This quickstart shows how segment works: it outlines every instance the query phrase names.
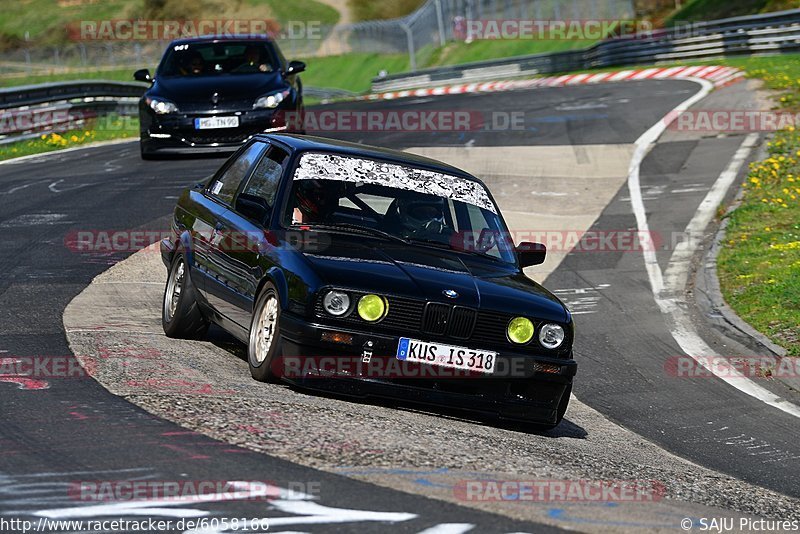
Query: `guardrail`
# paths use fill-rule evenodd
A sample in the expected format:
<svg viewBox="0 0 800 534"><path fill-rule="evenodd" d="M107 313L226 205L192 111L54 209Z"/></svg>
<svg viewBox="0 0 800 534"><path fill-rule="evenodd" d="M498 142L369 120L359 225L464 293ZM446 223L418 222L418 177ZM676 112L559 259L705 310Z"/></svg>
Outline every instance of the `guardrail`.
<svg viewBox="0 0 800 534"><path fill-rule="evenodd" d="M140 97L147 88L146 84L95 80L78 80L74 81L40 84L0 89L0 109L14 108L52 102L100 97Z"/></svg>
<svg viewBox="0 0 800 534"><path fill-rule="evenodd" d="M35 137L41 134L69 127L78 127L88 120L110 113L116 113L120 115L136 115L138 100L147 88L147 84L106 81L84 80L42 84L0 89L0 144L4 144ZM304 91L305 96L322 100L355 96L355 94L345 90L307 87Z"/></svg>
<svg viewBox="0 0 800 534"><path fill-rule="evenodd" d="M523 56L429 69L377 78L372 81L372 92L394 91L449 83L468 82L511 77L526 76L619 66L666 63L684 60L698 60L740 55L771 54L800 51L800 9L697 23L630 37L606 40L585 49L558 53Z"/></svg>
<svg viewBox="0 0 800 534"><path fill-rule="evenodd" d="M91 80L79 80L69 82L51 83L0 89L0 144L22 140L69 126L74 127L81 125L87 120L113 112L122 115L129 115L135 113L138 100L147 88L145 84Z"/></svg>

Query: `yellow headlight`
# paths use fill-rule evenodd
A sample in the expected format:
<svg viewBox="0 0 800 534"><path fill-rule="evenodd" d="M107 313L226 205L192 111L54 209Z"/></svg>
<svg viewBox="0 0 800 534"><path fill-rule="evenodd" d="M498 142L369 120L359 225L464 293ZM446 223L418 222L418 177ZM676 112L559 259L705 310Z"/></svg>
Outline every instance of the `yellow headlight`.
<svg viewBox="0 0 800 534"><path fill-rule="evenodd" d="M371 322L377 321L385 316L388 310L388 303L384 297L372 294L362 296L358 303L358 312L360 317L366 321Z"/></svg>
<svg viewBox="0 0 800 534"><path fill-rule="evenodd" d="M509 322L507 331L509 339L513 342L519 344L524 344L530 341L533 337L535 330L533 323L528 319L524 317L516 317Z"/></svg>

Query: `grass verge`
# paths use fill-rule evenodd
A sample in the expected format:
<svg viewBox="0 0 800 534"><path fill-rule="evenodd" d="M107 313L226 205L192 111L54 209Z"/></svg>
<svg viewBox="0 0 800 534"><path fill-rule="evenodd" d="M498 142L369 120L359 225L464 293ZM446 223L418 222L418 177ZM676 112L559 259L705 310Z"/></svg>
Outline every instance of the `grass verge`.
<svg viewBox="0 0 800 534"><path fill-rule="evenodd" d="M726 237L718 259L718 273L724 298L739 316L794 356L800 356L800 133L793 125L776 133L767 146L769 158L752 164L746 181L741 205L730 214ZM745 69L750 77L763 79L767 87L778 91L777 108L795 113L800 109L800 61L783 56L766 58L754 58L729 62Z"/></svg>
<svg viewBox="0 0 800 534"><path fill-rule="evenodd" d="M0 145L0 161L23 156L44 153L88 144L96 142L125 138L134 138L138 136L138 120L134 117L123 117L115 115L110 115L92 120L79 129L75 128L57 133L43 134L36 138Z"/></svg>

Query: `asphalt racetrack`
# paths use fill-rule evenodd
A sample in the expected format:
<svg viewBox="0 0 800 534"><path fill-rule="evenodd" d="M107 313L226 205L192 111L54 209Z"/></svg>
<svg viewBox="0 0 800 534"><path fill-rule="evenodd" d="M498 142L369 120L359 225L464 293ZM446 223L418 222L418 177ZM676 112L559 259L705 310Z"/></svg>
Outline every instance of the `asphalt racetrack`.
<svg viewBox="0 0 800 534"><path fill-rule="evenodd" d="M154 516L173 520L206 517L269 517L270 531L533 532L563 529L677 529L684 508L690 516L712 510L747 515L796 513L800 473L797 418L715 378L678 378L666 363L685 353L655 300L641 250L592 252L553 249L549 262L529 273L568 303L577 323L575 400L562 426L545 435L463 419L456 413L425 413L406 407L344 401L251 382L238 345L217 329L209 341L183 345L156 335L159 309L147 316L149 298L160 295L165 274L155 254L141 253L102 286L116 306L131 305L130 324L118 321L107 338L89 331L106 304L77 299L83 307L65 319L66 308L100 274L128 257L133 251L81 254L68 245L77 231L163 230L180 191L216 170L222 158L141 161L135 141L12 161L0 166L0 325L0 358L53 357L71 361L77 345L82 356L101 350L142 355L157 342L165 367L143 365L152 378L188 379L211 387L207 395L161 387L141 387L143 377L100 362L98 379L53 378L39 385L2 380L0 517L75 519ZM746 136L668 131L642 162L638 194L630 190L629 167L637 139L701 88L696 82L662 80L328 105L317 110L453 111L523 115L522 128L460 132L322 132L326 136L423 153L466 168L487 182L513 230L636 231L635 196L639 194L650 229L668 237L654 255L660 269L668 273L676 248L672 236L681 235L696 215L698 207L738 153L744 161L755 156ZM663 479L673 489L667 502L629 507L542 507L523 510L524 504L470 503L453 498L452 486L470 475ZM208 502L86 503L68 491L75 480L129 480L265 480L276 489L271 498L213 499ZM753 353L709 326L690 294L678 297L701 340L722 356ZM713 109L753 106L757 97L742 83L717 90L696 105ZM797 391L778 380L765 385L776 397L800 405ZM689 280L702 258L701 245L685 263ZM617 462L602 456L608 447L628 455ZM266 418L280 422L253 432Z"/></svg>

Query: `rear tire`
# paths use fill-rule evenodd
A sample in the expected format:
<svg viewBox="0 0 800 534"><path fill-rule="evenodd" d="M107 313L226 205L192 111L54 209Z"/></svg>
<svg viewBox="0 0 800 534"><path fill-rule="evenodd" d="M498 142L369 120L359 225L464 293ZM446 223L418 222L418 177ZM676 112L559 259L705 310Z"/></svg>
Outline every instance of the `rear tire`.
<svg viewBox="0 0 800 534"><path fill-rule="evenodd" d="M281 313L279 297L275 285L266 283L255 304L251 324L248 348L248 363L251 375L255 380L263 382L277 381L279 377L273 366L280 363L281 352L280 319Z"/></svg>
<svg viewBox="0 0 800 534"><path fill-rule="evenodd" d="M177 252L171 265L164 294L162 309L162 326L167 337L185 339L200 339L205 335L209 327L209 323L202 314L197 299L197 294L189 276L188 266L183 252Z"/></svg>

